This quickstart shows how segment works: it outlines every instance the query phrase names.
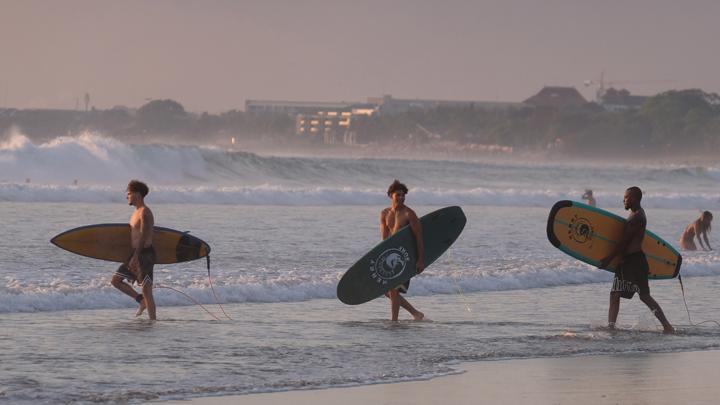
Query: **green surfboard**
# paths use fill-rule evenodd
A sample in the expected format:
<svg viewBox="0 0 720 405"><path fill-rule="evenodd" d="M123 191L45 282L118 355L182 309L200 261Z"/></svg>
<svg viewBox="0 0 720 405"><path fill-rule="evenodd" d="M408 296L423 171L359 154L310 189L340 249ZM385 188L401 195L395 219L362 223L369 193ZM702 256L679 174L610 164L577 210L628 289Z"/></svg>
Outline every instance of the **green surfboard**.
<svg viewBox="0 0 720 405"><path fill-rule="evenodd" d="M380 243L353 265L342 277L337 288L337 296L344 304L353 305L365 303L381 296L386 292L402 284L416 275L416 259L417 255L415 239L409 224L391 236ZM424 263L427 268L446 251L460 235L466 223L466 218L461 208L456 206L452 206L435 211L420 218L423 231L424 253Z"/></svg>

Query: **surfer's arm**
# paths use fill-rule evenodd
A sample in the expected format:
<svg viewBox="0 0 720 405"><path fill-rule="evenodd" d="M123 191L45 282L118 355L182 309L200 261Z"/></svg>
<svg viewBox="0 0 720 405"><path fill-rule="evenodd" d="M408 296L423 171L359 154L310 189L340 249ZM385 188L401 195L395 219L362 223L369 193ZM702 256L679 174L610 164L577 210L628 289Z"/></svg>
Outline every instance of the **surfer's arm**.
<svg viewBox="0 0 720 405"><path fill-rule="evenodd" d="M387 225L386 218L387 210L383 210L380 215L380 231L382 240L384 240L389 236L390 232L390 230Z"/></svg>
<svg viewBox="0 0 720 405"><path fill-rule="evenodd" d="M707 246L707 250L712 250L712 248L710 246L707 234L707 230L703 231L703 237ZM700 239L699 236L698 239ZM701 244L702 246L702 241Z"/></svg>
<svg viewBox="0 0 720 405"><path fill-rule="evenodd" d="M700 245L703 250L706 250L706 248L703 243L702 239L701 234L696 234L696 237Z"/></svg>
<svg viewBox="0 0 720 405"><path fill-rule="evenodd" d="M700 245L703 250L707 250L704 244L703 243L702 236L703 238L703 232L700 227L697 220L690 226L692 226L695 239L696 237Z"/></svg>
<svg viewBox="0 0 720 405"><path fill-rule="evenodd" d="M417 274L420 274L424 269L424 243L423 238L422 225L414 212L410 210L407 214L410 226L415 238L416 244L417 258L416 262Z"/></svg>
<svg viewBox="0 0 720 405"><path fill-rule="evenodd" d="M637 219L633 218L626 223L621 240L617 245L613 252L601 260L598 267L605 269L615 257L625 252L627 247L629 243L637 233L642 231L640 223Z"/></svg>

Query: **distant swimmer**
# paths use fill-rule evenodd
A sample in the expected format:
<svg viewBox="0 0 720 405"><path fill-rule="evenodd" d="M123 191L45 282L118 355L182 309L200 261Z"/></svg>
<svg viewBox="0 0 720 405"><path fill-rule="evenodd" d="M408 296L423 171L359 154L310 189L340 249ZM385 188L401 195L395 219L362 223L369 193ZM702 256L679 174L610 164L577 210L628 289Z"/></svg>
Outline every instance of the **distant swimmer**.
<svg viewBox="0 0 720 405"><path fill-rule="evenodd" d="M580 197L584 200L587 200L587 204L593 207L596 207L596 201L593 195L593 190L589 189L586 189L584 194Z"/></svg>
<svg viewBox="0 0 720 405"><path fill-rule="evenodd" d="M151 209L144 204L144 199L150 191L145 183L133 179L127 186L127 200L129 205L135 206L135 211L131 217L129 223L131 231L131 244L133 252L126 262L121 265L112 277L111 284L121 291L134 299L139 305L137 316L141 315L146 308L151 321L156 319L156 308L153 296L153 268L156 261L156 255L153 245L154 218ZM137 293L131 285L135 282L141 287L143 293Z"/></svg>
<svg viewBox="0 0 720 405"><path fill-rule="evenodd" d="M700 245L703 250L712 250L709 243L707 233L711 231L711 223L713 219L712 213L708 211L704 211L696 220L687 226L679 241L681 248L685 250L689 250L693 251L698 249L694 242L694 238L697 238ZM701 237L704 238L705 244L704 246Z"/></svg>
<svg viewBox="0 0 720 405"><path fill-rule="evenodd" d="M389 187L387 193L391 200L391 206L382 210L380 218L380 224L381 236L383 240L394 234L406 225L409 224L415 238L417 255L416 270L419 275L424 269L424 251L422 231L422 226L415 212L404 204L405 196L408 192L408 188L402 183L396 180ZM424 314L413 307L400 293L406 293L409 287L410 281L407 282L384 294L391 300L391 317L392 321L398 321L400 305L411 314L415 320L423 320ZM388 256L388 260L393 259Z"/></svg>
<svg viewBox="0 0 720 405"><path fill-rule="evenodd" d="M623 235L614 252L602 259L599 268L606 268L615 257L621 256L621 261L616 271L614 280L610 295L610 302L608 314L608 327L614 330L620 306L620 298L631 299L637 291L642 302L646 304L663 326L665 333L673 333L674 329L666 318L659 304L651 297L648 280L649 266L645 255L642 250L642 243L645 233L647 221L644 210L641 206L642 192L639 187L630 187L624 193L624 208L631 211L624 228Z"/></svg>

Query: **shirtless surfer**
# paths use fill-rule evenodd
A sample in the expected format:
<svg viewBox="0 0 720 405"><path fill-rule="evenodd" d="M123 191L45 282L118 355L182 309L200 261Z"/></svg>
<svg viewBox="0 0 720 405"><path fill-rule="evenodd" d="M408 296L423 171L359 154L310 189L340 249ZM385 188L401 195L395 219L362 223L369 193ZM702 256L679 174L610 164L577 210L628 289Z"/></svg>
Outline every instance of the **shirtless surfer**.
<svg viewBox="0 0 720 405"><path fill-rule="evenodd" d="M621 256L621 260L615 272L615 276L610 295L610 302L608 314L608 327L614 330L620 306L620 298L631 299L637 291L642 302L646 304L663 326L665 333L673 333L674 329L666 318L660 306L650 295L648 279L649 267L645 255L642 250L642 243L645 233L647 221L644 210L641 206L642 192L639 187L630 187L624 192L624 208L631 211L624 228L622 239L613 252L600 261L599 267L605 269L615 257Z"/></svg>
<svg viewBox="0 0 720 405"><path fill-rule="evenodd" d="M685 250L689 250L693 251L698 249L694 242L694 238L697 238L700 245L703 250L712 250L709 243L707 233L711 231L711 223L713 219L713 215L708 211L704 211L699 218L687 226L680 240L680 247ZM705 246L702 242L701 235L705 241Z"/></svg>
<svg viewBox="0 0 720 405"><path fill-rule="evenodd" d="M144 198L149 192L148 186L142 182L133 179L127 186L127 200L129 205L135 206L135 211L129 220L132 253L128 260L119 267L113 276L111 281L112 285L138 302L139 306L136 316L140 316L146 308L151 321L156 319L156 308L153 296L153 269L156 259L156 255L152 243L154 220L152 212L144 203ZM133 282L137 282L142 289L142 293L137 293L132 286Z"/></svg>
<svg viewBox="0 0 720 405"><path fill-rule="evenodd" d="M419 275L424 269L424 251L422 231L422 226L415 212L404 204L405 199L408 189L405 185L396 179L389 187L387 193L391 201L391 206L382 211L380 217L380 226L381 236L383 240L394 234L403 227L409 224L413 233L416 244L417 257L416 264L416 271ZM406 293L409 287L410 280L394 289L389 291L385 294L391 301L391 317L392 321L398 321L399 309L401 306L409 312L415 320L423 320L424 314L413 307L400 293Z"/></svg>

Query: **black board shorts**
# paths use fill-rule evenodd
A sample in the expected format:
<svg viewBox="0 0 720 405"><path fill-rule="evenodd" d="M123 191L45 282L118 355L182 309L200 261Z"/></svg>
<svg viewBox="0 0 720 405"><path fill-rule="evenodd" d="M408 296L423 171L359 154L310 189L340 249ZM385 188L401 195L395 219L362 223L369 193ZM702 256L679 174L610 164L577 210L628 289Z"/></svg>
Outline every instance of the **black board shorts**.
<svg viewBox="0 0 720 405"><path fill-rule="evenodd" d="M142 287L146 282L153 283L153 270L156 259L156 254L154 248L151 246L145 248L140 252L138 257L140 270L140 274L139 281L136 277L130 270L129 266L129 262L132 257L132 255L127 261L120 265L115 273L115 275L127 280L131 283L136 282Z"/></svg>
<svg viewBox="0 0 720 405"><path fill-rule="evenodd" d="M625 256L621 261L616 271L611 292L620 292L622 298L631 299L635 293L644 294L649 294L649 286L648 282L649 266L644 252L637 252Z"/></svg>
<svg viewBox="0 0 720 405"><path fill-rule="evenodd" d="M410 282L410 280L409 280L405 282L394 288L400 293L407 293L409 288Z"/></svg>

